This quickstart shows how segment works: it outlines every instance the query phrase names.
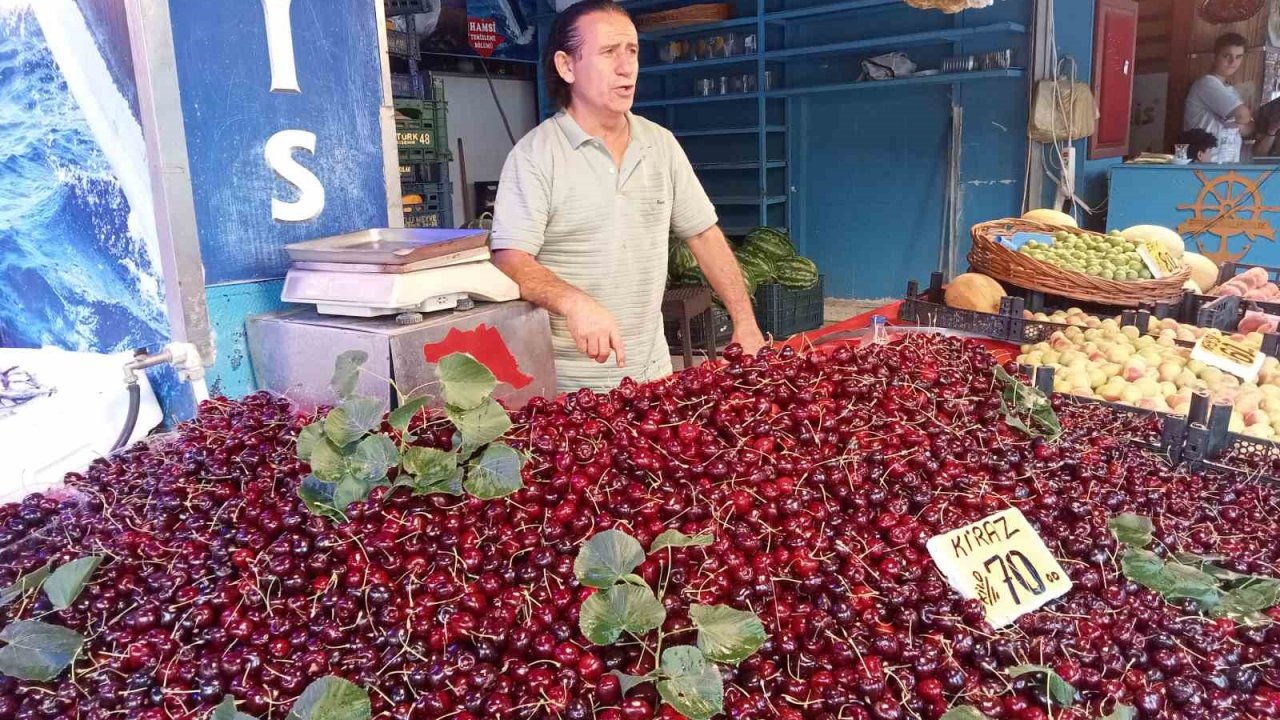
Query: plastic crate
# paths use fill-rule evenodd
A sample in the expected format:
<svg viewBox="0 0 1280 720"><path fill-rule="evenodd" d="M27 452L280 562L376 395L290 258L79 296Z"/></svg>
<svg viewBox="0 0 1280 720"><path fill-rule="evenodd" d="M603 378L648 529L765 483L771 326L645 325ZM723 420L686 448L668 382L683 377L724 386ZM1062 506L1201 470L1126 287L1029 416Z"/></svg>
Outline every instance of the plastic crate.
<svg viewBox="0 0 1280 720"><path fill-rule="evenodd" d="M405 227L426 228L435 228L452 227L452 202L448 183L402 184L402 192L405 197L412 195L420 196L423 202L403 203Z"/></svg>
<svg viewBox="0 0 1280 720"><path fill-rule="evenodd" d="M404 227L409 228L452 228L453 224L451 210L447 208L428 208L424 206L404 206Z"/></svg>
<svg viewBox="0 0 1280 720"><path fill-rule="evenodd" d="M401 183L434 183L447 182L448 172L446 163L436 162L434 163L403 163L399 165Z"/></svg>
<svg viewBox="0 0 1280 720"><path fill-rule="evenodd" d="M446 205L451 204L451 184L447 182L441 183L402 183L402 195L417 195L422 197L424 202L429 205Z"/></svg>
<svg viewBox="0 0 1280 720"><path fill-rule="evenodd" d="M420 97L422 93L418 86L417 79L412 74L390 73L392 93L393 97L398 99L402 98L411 99Z"/></svg>
<svg viewBox="0 0 1280 720"><path fill-rule="evenodd" d="M824 276L820 275L817 282L813 287L801 290L789 289L779 284L768 284L758 287L755 296L755 311L757 322L762 332L780 340L801 332L821 328L824 318Z"/></svg>
<svg viewBox="0 0 1280 720"><path fill-rule="evenodd" d="M691 344L694 348L703 347L708 343L708 333L716 346L727 344L732 338L733 330L732 322L726 310L718 305L712 305L710 316L705 313L691 319L690 326ZM679 354L683 345L683 330L679 322L666 322L663 327L666 340L672 354Z"/></svg>
<svg viewBox="0 0 1280 720"><path fill-rule="evenodd" d="M441 100L415 100L395 99L395 114L396 136L401 162L428 162L453 159L448 144L448 136L446 124L447 104Z"/></svg>
<svg viewBox="0 0 1280 720"><path fill-rule="evenodd" d="M390 55L405 57L415 57L418 53L418 36L415 34L393 30L388 30L386 34L387 38L387 50Z"/></svg>
<svg viewBox="0 0 1280 720"><path fill-rule="evenodd" d="M407 15L431 12L436 7L436 3L431 0L384 0L384 5L387 16Z"/></svg>

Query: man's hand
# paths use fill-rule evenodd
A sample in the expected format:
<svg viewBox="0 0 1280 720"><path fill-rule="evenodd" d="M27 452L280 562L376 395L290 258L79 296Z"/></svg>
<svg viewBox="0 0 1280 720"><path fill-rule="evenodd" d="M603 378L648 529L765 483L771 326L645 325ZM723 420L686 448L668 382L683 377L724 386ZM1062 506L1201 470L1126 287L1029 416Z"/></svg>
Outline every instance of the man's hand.
<svg viewBox="0 0 1280 720"><path fill-rule="evenodd" d="M566 316L569 331L577 346L579 352L601 363L606 363L611 353L615 354L618 368L625 367L625 355L620 332L612 315L600 304L589 297L583 295L573 301L567 309Z"/></svg>
<svg viewBox="0 0 1280 720"><path fill-rule="evenodd" d="M748 327L744 328L735 327L731 342L739 344L746 355L754 355L767 344L759 328L755 323L751 323Z"/></svg>

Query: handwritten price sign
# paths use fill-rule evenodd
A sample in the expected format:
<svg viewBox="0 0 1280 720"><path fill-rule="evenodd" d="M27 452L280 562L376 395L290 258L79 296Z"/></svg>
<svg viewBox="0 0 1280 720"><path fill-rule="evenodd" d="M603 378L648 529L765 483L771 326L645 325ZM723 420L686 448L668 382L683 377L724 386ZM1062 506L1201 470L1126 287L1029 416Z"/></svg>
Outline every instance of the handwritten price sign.
<svg viewBox="0 0 1280 720"><path fill-rule="evenodd" d="M1000 628L1062 596L1071 589L1070 579L1045 544L1018 509L1011 508L971 524L932 538L926 543L929 553L950 584L964 597L979 600L984 604L988 621L994 628Z"/></svg>
<svg viewBox="0 0 1280 720"><path fill-rule="evenodd" d="M1265 359L1263 354L1256 348L1224 336L1218 330L1210 330L1198 341L1193 349L1190 357L1234 375L1246 382L1256 382Z"/></svg>
<svg viewBox="0 0 1280 720"><path fill-rule="evenodd" d="M1144 241L1137 246L1137 253L1146 265L1153 277L1158 279L1168 277L1181 271L1182 267L1180 261L1173 257L1167 248L1161 243L1157 241Z"/></svg>

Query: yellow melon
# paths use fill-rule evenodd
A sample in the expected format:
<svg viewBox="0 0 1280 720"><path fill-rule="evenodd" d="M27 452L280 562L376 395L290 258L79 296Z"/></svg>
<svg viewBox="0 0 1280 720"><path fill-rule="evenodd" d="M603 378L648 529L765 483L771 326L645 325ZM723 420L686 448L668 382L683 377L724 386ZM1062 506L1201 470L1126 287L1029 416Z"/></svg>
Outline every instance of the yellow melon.
<svg viewBox="0 0 1280 720"><path fill-rule="evenodd" d="M1073 227L1078 227L1077 223L1071 216L1056 210L1050 209L1037 209L1026 212L1022 217L1022 219L1054 225Z"/></svg>
<svg viewBox="0 0 1280 720"><path fill-rule="evenodd" d="M1191 278L1202 291L1207 291L1216 286L1219 272L1218 266L1208 258L1195 252L1185 252L1181 258L1183 263L1191 268Z"/></svg>
<svg viewBox="0 0 1280 720"><path fill-rule="evenodd" d="M1175 258L1181 258L1185 249L1184 241L1178 233L1165 227L1153 225L1136 225L1121 231L1121 235L1128 241L1136 244L1151 240L1157 241L1164 245Z"/></svg>
<svg viewBox="0 0 1280 720"><path fill-rule="evenodd" d="M1001 299L1007 294L996 280L979 273L965 273L954 278L946 287L944 302L948 307L991 313L999 312Z"/></svg>

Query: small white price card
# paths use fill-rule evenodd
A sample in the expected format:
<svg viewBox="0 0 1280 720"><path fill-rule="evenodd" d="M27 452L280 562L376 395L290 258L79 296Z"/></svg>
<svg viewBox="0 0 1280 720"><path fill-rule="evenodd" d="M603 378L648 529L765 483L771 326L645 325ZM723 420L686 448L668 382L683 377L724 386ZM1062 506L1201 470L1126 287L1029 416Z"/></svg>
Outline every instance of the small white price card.
<svg viewBox="0 0 1280 720"><path fill-rule="evenodd" d="M1069 577L1018 508L1010 508L931 539L927 543L928 552L950 584L966 599L979 599L985 607L988 622L995 628L1003 627L1067 593L1072 587Z"/></svg>
<svg viewBox="0 0 1280 720"><path fill-rule="evenodd" d="M1210 330L1201 337L1192 350L1190 357L1236 376L1246 382L1256 382L1265 359L1260 350L1252 346L1224 336L1218 330Z"/></svg>
<svg viewBox="0 0 1280 720"><path fill-rule="evenodd" d="M1137 253L1154 277L1158 279L1168 277L1182 271L1182 265L1169 251L1163 244L1157 241L1145 241L1137 245Z"/></svg>

